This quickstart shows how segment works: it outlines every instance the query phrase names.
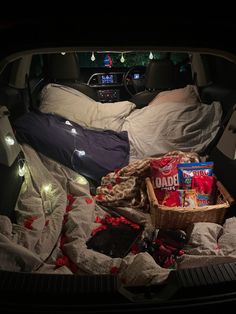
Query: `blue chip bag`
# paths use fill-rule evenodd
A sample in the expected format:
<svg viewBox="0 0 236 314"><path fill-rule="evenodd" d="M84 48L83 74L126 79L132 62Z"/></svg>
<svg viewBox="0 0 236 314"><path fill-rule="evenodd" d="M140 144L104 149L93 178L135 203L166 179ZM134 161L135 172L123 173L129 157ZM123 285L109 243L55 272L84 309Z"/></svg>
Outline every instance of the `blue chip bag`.
<svg viewBox="0 0 236 314"><path fill-rule="evenodd" d="M178 173L178 177L179 187L183 189L191 189L192 187L192 177L195 176L211 176L213 175L213 171L214 163L210 161L210 162L189 163L177 164Z"/></svg>

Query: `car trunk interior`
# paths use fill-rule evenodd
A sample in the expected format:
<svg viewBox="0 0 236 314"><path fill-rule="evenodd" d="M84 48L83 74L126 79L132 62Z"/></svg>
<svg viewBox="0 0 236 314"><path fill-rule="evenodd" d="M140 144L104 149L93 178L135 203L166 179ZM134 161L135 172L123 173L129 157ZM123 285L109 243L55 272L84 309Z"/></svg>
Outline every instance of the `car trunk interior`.
<svg viewBox="0 0 236 314"><path fill-rule="evenodd" d="M0 74L0 285L2 309L12 311L20 305L26 313L50 311L74 313L79 310L100 313L109 313L113 304L118 312L135 311L173 310L177 308L186 311L203 304L210 306L214 300L235 300L236 262L235 210L236 188L235 182L236 164L235 158L236 109L235 56L225 58L216 52L182 49L159 50L146 48L141 51L80 49L75 53L74 48L30 51L12 57ZM225 210L223 220L198 220L185 228L162 228L150 215L153 205L145 179L152 176L150 161L168 154L189 162L197 162L192 154L197 153L200 162L214 162L213 174L223 186L220 204L213 204ZM153 59L169 69L169 62L175 71L165 77L173 79L168 87L164 75L161 82L153 80L160 88L147 85L148 65ZM165 117L167 130L158 137L151 131L150 139L148 131L162 126ZM71 56L69 69L64 65L62 78L58 68L64 56ZM188 94L176 101L167 93L177 90ZM187 110L190 118L195 115L191 125L182 124ZM155 138L161 142L154 145L151 139ZM190 103L193 93L197 103ZM154 108L164 111L156 115ZM79 75L74 68L78 61ZM187 140L178 139L179 133ZM168 98L165 102L158 94ZM14 144L19 148L12 151ZM89 106L95 110L90 113ZM172 110L169 117L168 107Z"/></svg>

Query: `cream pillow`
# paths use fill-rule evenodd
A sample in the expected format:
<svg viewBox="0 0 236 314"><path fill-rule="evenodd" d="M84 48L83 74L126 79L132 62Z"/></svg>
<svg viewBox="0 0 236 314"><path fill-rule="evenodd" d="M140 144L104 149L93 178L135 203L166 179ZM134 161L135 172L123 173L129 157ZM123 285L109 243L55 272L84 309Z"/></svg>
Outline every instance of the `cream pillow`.
<svg viewBox="0 0 236 314"><path fill-rule="evenodd" d="M196 87L192 85L187 85L186 87L177 89L160 92L149 104L150 105L157 105L161 103L172 102L184 103L188 103L188 104L200 102L200 98L198 93Z"/></svg>
<svg viewBox="0 0 236 314"><path fill-rule="evenodd" d="M41 101L39 109L44 113L54 113L83 126L91 128L108 129L116 131L120 131L125 118L126 118L135 107L135 104L128 101L124 101L112 103L105 103L97 102L87 96L79 91L66 86L55 84L49 84L41 91Z"/></svg>

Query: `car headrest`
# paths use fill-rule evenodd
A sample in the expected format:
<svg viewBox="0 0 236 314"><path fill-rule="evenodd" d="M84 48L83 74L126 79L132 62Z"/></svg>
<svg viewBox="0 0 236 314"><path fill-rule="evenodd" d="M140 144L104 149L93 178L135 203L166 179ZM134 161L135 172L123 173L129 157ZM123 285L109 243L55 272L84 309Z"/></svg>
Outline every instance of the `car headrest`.
<svg viewBox="0 0 236 314"><path fill-rule="evenodd" d="M158 60L152 59L149 63L146 70L145 77L145 86L147 90L164 90L173 89L175 84L175 67L172 61L168 59Z"/></svg>
<svg viewBox="0 0 236 314"><path fill-rule="evenodd" d="M79 64L77 56L75 53L67 53L65 54L53 54L49 55L48 64L49 72L49 76L50 80L55 82L64 81L75 81L79 80L80 75Z"/></svg>

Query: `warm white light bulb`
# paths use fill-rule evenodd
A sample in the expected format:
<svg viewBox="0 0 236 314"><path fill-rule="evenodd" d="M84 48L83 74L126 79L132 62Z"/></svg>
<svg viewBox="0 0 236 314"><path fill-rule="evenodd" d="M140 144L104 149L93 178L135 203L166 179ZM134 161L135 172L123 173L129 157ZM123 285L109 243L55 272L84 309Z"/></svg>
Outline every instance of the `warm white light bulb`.
<svg viewBox="0 0 236 314"><path fill-rule="evenodd" d="M66 53L65 52L61 52L61 55L65 55Z"/></svg>
<svg viewBox="0 0 236 314"><path fill-rule="evenodd" d="M91 59L91 61L95 61L96 58L95 57L94 52L92 52Z"/></svg>
<svg viewBox="0 0 236 314"><path fill-rule="evenodd" d="M79 156L85 156L85 151L81 150L77 150Z"/></svg>
<svg viewBox="0 0 236 314"><path fill-rule="evenodd" d="M42 190L46 193L47 193L51 192L52 186L51 184L47 184L42 186Z"/></svg>
<svg viewBox="0 0 236 314"><path fill-rule="evenodd" d="M150 52L149 57L149 58L151 61L154 57L152 52Z"/></svg>
<svg viewBox="0 0 236 314"><path fill-rule="evenodd" d="M87 184L87 180L83 177L84 176L78 175L77 179L76 177L76 182L82 185L83 185Z"/></svg>
<svg viewBox="0 0 236 314"><path fill-rule="evenodd" d="M6 144L10 146L14 145L15 142L12 136L11 135L7 135L6 137L5 135L5 142L8 143Z"/></svg>
<svg viewBox="0 0 236 314"><path fill-rule="evenodd" d="M66 120L65 123L67 125L73 126L72 125L70 122L71 121Z"/></svg>
<svg viewBox="0 0 236 314"><path fill-rule="evenodd" d="M120 61L122 63L126 62L125 61L123 54L124 53L122 53Z"/></svg>
<svg viewBox="0 0 236 314"><path fill-rule="evenodd" d="M76 133L77 135L77 132L75 128L72 128L71 131L71 133L75 135Z"/></svg>
<svg viewBox="0 0 236 314"><path fill-rule="evenodd" d="M26 167L24 163L22 167L19 165L18 169L18 173L20 177L23 177L24 176L26 171Z"/></svg>

